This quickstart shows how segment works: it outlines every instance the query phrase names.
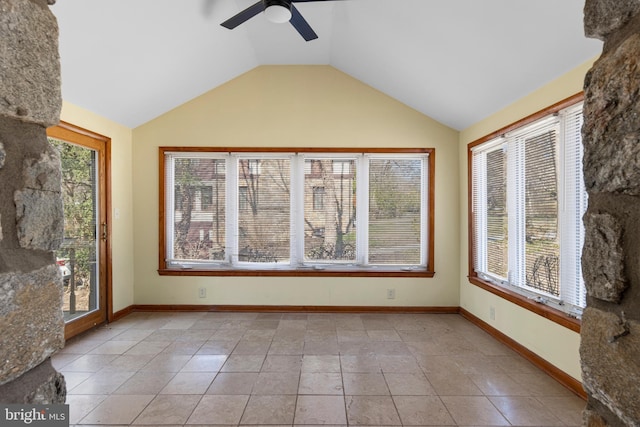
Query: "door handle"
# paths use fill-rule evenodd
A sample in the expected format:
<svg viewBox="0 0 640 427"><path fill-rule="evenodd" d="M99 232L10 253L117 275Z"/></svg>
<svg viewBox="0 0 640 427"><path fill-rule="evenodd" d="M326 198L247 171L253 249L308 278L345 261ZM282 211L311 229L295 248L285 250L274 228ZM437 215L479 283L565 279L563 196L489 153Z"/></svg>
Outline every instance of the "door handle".
<svg viewBox="0 0 640 427"><path fill-rule="evenodd" d="M102 226L102 237L101 235L102 240L106 241L107 239L107 223L105 222L101 224Z"/></svg>

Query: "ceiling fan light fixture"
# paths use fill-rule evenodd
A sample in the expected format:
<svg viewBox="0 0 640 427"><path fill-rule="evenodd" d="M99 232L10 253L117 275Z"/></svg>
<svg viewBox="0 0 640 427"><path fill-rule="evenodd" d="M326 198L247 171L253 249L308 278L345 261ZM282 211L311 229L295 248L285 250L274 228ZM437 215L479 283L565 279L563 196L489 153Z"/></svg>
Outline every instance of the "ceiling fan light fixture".
<svg viewBox="0 0 640 427"><path fill-rule="evenodd" d="M275 23L282 23L289 22L292 16L290 8L290 3L286 1L278 0L266 0L265 5L264 13L268 21Z"/></svg>

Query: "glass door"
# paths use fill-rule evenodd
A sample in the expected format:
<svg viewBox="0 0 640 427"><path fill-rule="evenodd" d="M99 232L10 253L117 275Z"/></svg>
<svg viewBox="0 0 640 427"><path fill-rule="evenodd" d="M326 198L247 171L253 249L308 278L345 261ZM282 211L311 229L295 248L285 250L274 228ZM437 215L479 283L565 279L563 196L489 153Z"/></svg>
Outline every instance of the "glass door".
<svg viewBox="0 0 640 427"><path fill-rule="evenodd" d="M106 175L107 139L67 124L62 124L48 130L49 142L60 153L61 165L61 185L64 209L64 242L55 254L57 264L62 276L64 289L63 308L65 323L65 337L69 338L106 321L108 304L107 297L108 264L107 259L109 234L107 218Z"/></svg>

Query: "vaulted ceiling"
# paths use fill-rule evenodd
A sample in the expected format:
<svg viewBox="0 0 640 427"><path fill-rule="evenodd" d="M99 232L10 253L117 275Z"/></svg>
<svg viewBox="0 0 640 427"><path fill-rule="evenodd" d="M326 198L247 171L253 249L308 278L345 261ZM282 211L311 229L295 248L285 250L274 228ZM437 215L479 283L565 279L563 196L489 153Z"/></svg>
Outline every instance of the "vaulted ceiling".
<svg viewBox="0 0 640 427"><path fill-rule="evenodd" d="M497 111L600 53L602 42L586 39L583 34L582 16L583 0L350 0L294 3L320 38L306 43L290 24L273 24L259 14L232 31L219 25L257 0L58 0L52 7L60 28L60 51L62 67L62 93L65 100L132 128L142 124L260 65L269 64L328 64L415 109L453 128L461 130Z"/></svg>

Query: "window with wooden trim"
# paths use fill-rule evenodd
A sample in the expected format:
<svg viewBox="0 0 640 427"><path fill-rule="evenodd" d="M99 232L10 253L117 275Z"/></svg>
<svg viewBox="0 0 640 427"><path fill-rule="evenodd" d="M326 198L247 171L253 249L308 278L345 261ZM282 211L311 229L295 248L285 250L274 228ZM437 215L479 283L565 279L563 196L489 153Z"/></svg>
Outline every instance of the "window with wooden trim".
<svg viewBox="0 0 640 427"><path fill-rule="evenodd" d="M507 132L470 144L471 224L471 277L512 292L575 317L579 317L586 302L586 294L581 272L580 260L584 237L582 218L587 206L587 194L584 187L582 171L582 104L578 103L536 118L523 125L511 127Z"/></svg>
<svg viewBox="0 0 640 427"><path fill-rule="evenodd" d="M266 151L195 149L180 147L162 147L159 152L164 173L161 191L162 228L160 274L284 274L288 273L320 275L324 274L418 276L433 276L433 199L434 149L356 150L304 150L270 149Z"/></svg>

